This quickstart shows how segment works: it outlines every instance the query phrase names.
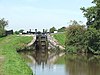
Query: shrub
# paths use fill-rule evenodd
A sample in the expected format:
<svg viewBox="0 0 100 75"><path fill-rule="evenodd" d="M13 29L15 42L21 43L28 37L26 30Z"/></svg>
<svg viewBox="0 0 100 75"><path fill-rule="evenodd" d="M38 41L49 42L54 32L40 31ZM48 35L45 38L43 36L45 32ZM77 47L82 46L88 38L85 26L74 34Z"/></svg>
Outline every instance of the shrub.
<svg viewBox="0 0 100 75"><path fill-rule="evenodd" d="M86 30L85 26L77 25L71 25L67 28L66 39L66 43L65 41L66 49L72 50L71 49L73 50L71 51L84 52L85 52L85 49L82 48L85 48L86 45L84 44L86 44L85 41L84 35L86 31ZM75 49L74 50L74 48L75 48ZM75 50L76 49L78 50Z"/></svg>

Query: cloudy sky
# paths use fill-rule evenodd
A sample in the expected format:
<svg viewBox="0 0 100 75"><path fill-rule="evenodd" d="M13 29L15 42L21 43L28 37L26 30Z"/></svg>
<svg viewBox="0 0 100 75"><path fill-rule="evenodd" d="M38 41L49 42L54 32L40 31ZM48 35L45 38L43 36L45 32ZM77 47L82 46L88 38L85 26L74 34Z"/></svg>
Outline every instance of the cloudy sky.
<svg viewBox="0 0 100 75"><path fill-rule="evenodd" d="M9 27L8 25L7 29L12 29L16 30L23 29L25 30L32 29L38 28L36 29L42 30L43 28L48 29L53 26L56 26L54 27L59 28L63 26L68 26L68 22L71 20L83 21L85 24L86 20L83 16L82 11L81 12L80 7L84 7L82 6L88 7L92 5L91 2L93 0L0 0L0 18L4 18L9 21Z"/></svg>

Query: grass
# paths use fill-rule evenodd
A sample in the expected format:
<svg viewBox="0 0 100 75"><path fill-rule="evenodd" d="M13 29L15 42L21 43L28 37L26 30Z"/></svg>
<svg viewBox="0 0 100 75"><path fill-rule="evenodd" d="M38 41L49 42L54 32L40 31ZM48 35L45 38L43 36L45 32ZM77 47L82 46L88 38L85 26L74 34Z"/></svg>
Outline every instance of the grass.
<svg viewBox="0 0 100 75"><path fill-rule="evenodd" d="M66 38L65 33L66 32L62 33L53 34L54 38L61 44L59 45L65 46L65 40Z"/></svg>
<svg viewBox="0 0 100 75"><path fill-rule="evenodd" d="M2 75L32 75L32 71L31 70L27 65L25 62L20 56L17 52L16 50L24 48L32 39L32 37L23 36L19 36L13 35L12 36L8 36L6 37L0 38L0 55L4 56L4 60L2 66L3 71Z"/></svg>

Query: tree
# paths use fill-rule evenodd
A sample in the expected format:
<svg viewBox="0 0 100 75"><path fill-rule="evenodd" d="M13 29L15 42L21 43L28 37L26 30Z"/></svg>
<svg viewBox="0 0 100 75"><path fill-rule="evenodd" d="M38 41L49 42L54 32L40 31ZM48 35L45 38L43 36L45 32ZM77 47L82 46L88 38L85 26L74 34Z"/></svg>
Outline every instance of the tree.
<svg viewBox="0 0 100 75"><path fill-rule="evenodd" d="M95 5L96 6L92 6L86 9L87 8L83 7L80 9L83 11L84 15L87 19L87 24L88 28L90 27L98 29L96 30L100 29L100 0L93 0L92 4L93 2Z"/></svg>
<svg viewBox="0 0 100 75"><path fill-rule="evenodd" d="M3 36L5 33L5 28L8 24L8 21L4 21L6 20L3 18L1 19L0 20L0 36Z"/></svg>
<svg viewBox="0 0 100 75"><path fill-rule="evenodd" d="M66 27L63 27L59 29L58 28L58 32L62 32L66 31Z"/></svg>
<svg viewBox="0 0 100 75"><path fill-rule="evenodd" d="M19 31L15 31L15 34L19 34Z"/></svg>
<svg viewBox="0 0 100 75"><path fill-rule="evenodd" d="M85 43L86 44L84 35L86 31L86 30L85 26L81 25L76 21L74 20L75 21L71 21L71 25L67 28L66 37L66 43L65 41L66 50L69 52L85 52L86 47Z"/></svg>
<svg viewBox="0 0 100 75"><path fill-rule="evenodd" d="M84 37L88 38L86 39L87 43L87 45L88 47L87 46L88 52L91 52L95 54L100 54L100 30L96 30L95 28L89 28L86 32Z"/></svg>
<svg viewBox="0 0 100 75"><path fill-rule="evenodd" d="M91 51L93 53L100 54L100 0L94 0L91 2L95 4L95 6L88 7L87 9L84 7L81 8L82 12L83 10L84 15L87 19L87 28L88 26L86 33L85 34L87 38L86 42L87 40L88 51Z"/></svg>
<svg viewBox="0 0 100 75"><path fill-rule="evenodd" d="M55 27L51 27L53 28L50 28L49 32L51 33L55 33L53 32L57 30L56 29Z"/></svg>
<svg viewBox="0 0 100 75"><path fill-rule="evenodd" d="M20 28L19 33L23 33L23 31L25 30L21 29Z"/></svg>

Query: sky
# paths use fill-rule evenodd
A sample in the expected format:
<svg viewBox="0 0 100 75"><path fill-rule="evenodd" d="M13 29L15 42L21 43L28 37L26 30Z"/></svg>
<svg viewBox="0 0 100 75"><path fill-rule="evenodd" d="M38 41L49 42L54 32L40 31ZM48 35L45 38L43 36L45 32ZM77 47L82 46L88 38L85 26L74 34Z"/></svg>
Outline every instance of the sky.
<svg viewBox="0 0 100 75"><path fill-rule="evenodd" d="M31 30L37 29L41 31L43 29L49 29L54 26L55 28L56 26L57 29L62 27L64 26L66 27L70 24L68 24L70 21L71 20L83 21L84 25L86 21L86 18L84 18L81 9L80 11L80 7L88 7L92 5L91 2L93 0L0 0L0 18L5 18L5 20L8 20L9 25L5 28L9 30L11 29L16 30L24 29L25 30L33 29Z"/></svg>

